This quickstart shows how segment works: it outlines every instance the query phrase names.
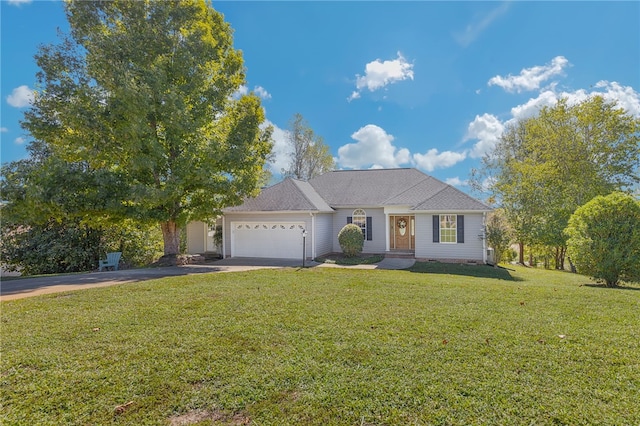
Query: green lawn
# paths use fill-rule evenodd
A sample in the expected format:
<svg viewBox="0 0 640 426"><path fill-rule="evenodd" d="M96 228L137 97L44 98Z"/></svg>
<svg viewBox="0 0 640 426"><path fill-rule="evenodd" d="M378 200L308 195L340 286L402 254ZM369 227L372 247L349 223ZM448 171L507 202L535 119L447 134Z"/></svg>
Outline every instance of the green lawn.
<svg viewBox="0 0 640 426"><path fill-rule="evenodd" d="M585 425L640 425L640 292L637 287L615 290L588 285L588 278L567 273L518 268L514 271L477 266L450 266L419 264L410 271L347 270L326 268L273 270L178 277L6 302L2 302L1 425L102 425L106 424L157 425L217 424L294 425Z"/></svg>

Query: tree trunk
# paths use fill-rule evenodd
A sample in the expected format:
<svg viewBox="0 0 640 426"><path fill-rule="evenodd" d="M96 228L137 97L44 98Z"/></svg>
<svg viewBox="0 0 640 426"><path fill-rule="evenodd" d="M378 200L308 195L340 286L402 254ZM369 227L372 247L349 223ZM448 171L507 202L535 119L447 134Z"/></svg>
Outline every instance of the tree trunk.
<svg viewBox="0 0 640 426"><path fill-rule="evenodd" d="M176 222L169 220L171 221L162 222L161 227L163 236L164 246L164 256L172 255L174 256L179 254L180 248L180 230Z"/></svg>
<svg viewBox="0 0 640 426"><path fill-rule="evenodd" d="M566 247L562 246L560 246L556 248L556 269L560 270L564 270L564 264L566 249Z"/></svg>
<svg viewBox="0 0 640 426"><path fill-rule="evenodd" d="M521 242L519 242L519 264L524 265L524 244Z"/></svg>

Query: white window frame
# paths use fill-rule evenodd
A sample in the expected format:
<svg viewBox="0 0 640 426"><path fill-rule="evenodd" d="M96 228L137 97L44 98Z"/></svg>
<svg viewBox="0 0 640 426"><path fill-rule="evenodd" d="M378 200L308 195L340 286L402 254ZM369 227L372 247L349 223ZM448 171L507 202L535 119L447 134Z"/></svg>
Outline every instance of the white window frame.
<svg viewBox="0 0 640 426"><path fill-rule="evenodd" d="M444 214L440 215L440 219L439 224L440 224L439 235L440 243L445 244L457 244L457 214ZM442 237L446 236L446 238Z"/></svg>
<svg viewBox="0 0 640 426"><path fill-rule="evenodd" d="M363 233L363 235L366 241L367 231L366 223L367 223L366 217L367 219L366 212L362 209L357 209L353 211L352 216L352 224L354 224L360 227Z"/></svg>

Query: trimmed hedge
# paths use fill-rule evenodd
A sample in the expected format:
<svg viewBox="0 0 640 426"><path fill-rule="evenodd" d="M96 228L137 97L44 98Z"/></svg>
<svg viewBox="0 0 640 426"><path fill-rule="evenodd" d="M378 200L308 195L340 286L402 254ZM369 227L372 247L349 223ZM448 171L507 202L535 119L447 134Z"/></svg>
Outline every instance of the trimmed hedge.
<svg viewBox="0 0 640 426"><path fill-rule="evenodd" d="M346 224L340 231L338 235L338 240L343 253L348 257L353 257L357 256L362 252L364 241L364 236L360 227L354 224Z"/></svg>

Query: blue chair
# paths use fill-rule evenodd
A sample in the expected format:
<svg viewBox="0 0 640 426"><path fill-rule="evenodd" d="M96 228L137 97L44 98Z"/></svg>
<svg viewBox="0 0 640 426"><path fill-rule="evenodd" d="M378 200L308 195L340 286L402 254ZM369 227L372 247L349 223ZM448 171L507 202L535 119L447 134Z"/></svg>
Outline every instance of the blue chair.
<svg viewBox="0 0 640 426"><path fill-rule="evenodd" d="M99 271L102 271L103 268L113 267L115 272L116 271L117 271L119 266L119 262L122 254L122 252L110 252L112 253L107 253L107 259L105 260L100 260L99 263Z"/></svg>

